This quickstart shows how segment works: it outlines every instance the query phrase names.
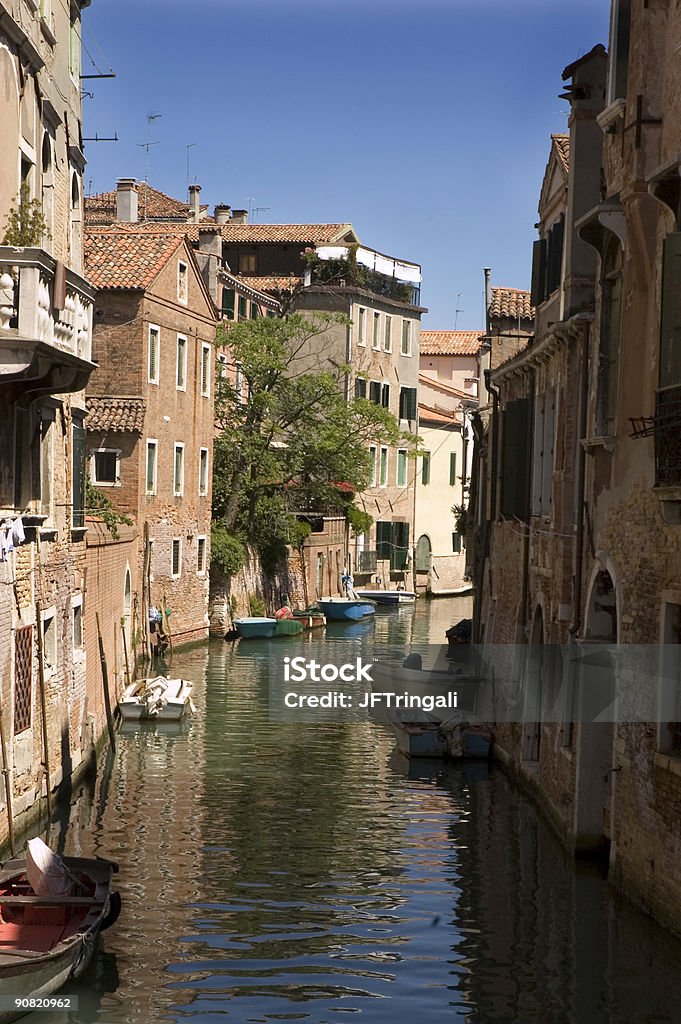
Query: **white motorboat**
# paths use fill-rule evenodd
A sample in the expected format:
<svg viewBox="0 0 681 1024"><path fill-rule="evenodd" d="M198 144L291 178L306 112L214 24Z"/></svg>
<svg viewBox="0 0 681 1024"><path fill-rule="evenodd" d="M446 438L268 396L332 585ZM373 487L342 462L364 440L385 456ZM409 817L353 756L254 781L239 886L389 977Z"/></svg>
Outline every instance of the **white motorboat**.
<svg viewBox="0 0 681 1024"><path fill-rule="evenodd" d="M417 597L416 593L404 590L397 590L377 589L371 590L362 588L354 591L360 598L373 601L379 605L384 605L397 606L405 604L413 604Z"/></svg>
<svg viewBox="0 0 681 1024"><path fill-rule="evenodd" d="M176 722L181 720L187 712L195 710L191 698L193 682L182 679L168 679L162 675L157 677L139 680L129 685L124 691L118 706L123 722L153 721L164 722Z"/></svg>

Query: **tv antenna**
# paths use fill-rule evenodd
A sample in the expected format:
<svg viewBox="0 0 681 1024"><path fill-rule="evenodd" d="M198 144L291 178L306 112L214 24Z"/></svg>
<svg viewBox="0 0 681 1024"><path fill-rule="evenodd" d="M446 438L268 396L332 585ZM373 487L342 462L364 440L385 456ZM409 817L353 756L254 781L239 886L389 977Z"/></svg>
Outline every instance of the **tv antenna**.
<svg viewBox="0 0 681 1024"><path fill-rule="evenodd" d="M455 313L455 317L454 330L456 330L458 321L458 315L464 311L459 305L462 293L460 292L457 296L456 306Z"/></svg>
<svg viewBox="0 0 681 1024"><path fill-rule="evenodd" d="M256 215L262 212L270 211L271 207L254 207L252 211L252 217L248 218L253 222L255 222Z"/></svg>
<svg viewBox="0 0 681 1024"><path fill-rule="evenodd" d="M147 116L147 138L146 142L137 146L145 150L145 167L144 190L144 210L143 219L146 219L149 172L150 152L150 148L160 143L158 141L150 142L151 126L153 121L160 119L163 115L160 113L149 113Z"/></svg>
<svg viewBox="0 0 681 1024"><path fill-rule="evenodd" d="M189 189L190 182L191 180L190 176L191 154L191 150L196 147L197 144L187 144L186 149L187 156L186 157L186 172L187 188Z"/></svg>

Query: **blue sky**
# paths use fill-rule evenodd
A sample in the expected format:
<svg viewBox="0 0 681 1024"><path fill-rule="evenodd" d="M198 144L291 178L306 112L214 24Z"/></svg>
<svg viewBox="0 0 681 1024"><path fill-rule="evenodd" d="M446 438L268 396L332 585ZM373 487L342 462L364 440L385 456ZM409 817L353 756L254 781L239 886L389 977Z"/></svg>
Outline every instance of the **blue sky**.
<svg viewBox="0 0 681 1024"><path fill-rule="evenodd" d="M558 98L563 68L599 42L607 43L609 0L418 0L191 0L96 0L84 13L84 44L101 72L113 67L117 79L84 81L85 136L119 134L119 143L87 144L86 190L108 191L120 176L144 177L148 114L162 114L150 127L150 183L173 195L187 195L187 146L192 143L190 179L202 185L202 202L225 202L236 208L269 207L255 215L257 222L352 222L363 243L392 255L423 264L422 302L430 309L423 326L453 329L458 303L458 329L482 327L482 270L490 265L494 284L528 288L539 189L548 155L550 133L566 130L568 104ZM95 72L86 51L82 73Z"/></svg>

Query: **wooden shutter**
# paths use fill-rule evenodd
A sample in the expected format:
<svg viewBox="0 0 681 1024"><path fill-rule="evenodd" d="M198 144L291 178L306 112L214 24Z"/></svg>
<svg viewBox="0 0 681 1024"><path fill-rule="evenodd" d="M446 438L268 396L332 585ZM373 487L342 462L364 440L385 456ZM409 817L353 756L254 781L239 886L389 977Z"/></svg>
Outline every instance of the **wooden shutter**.
<svg viewBox="0 0 681 1024"><path fill-rule="evenodd" d="M560 285L562 264L563 243L564 229L564 217L562 216L551 229L549 247L547 274L548 281L547 288L547 295L549 295Z"/></svg>
<svg viewBox="0 0 681 1024"><path fill-rule="evenodd" d="M529 399L523 398L508 403L502 417L501 474L501 514L510 517L526 518L528 514L530 453L529 448Z"/></svg>
<svg viewBox="0 0 681 1024"><path fill-rule="evenodd" d="M454 452L450 454L450 479L449 477L450 486L455 486L456 482L456 453Z"/></svg>
<svg viewBox="0 0 681 1024"><path fill-rule="evenodd" d="M661 316L660 353L660 373L659 382L661 388L681 384L681 233L668 234L664 241Z"/></svg>
<svg viewBox="0 0 681 1024"><path fill-rule="evenodd" d="M546 396L542 394L535 397L534 408L534 416L532 446L532 471L531 508L532 514L539 515L542 510L542 488L543 476L542 457L544 438L545 404Z"/></svg>
<svg viewBox="0 0 681 1024"><path fill-rule="evenodd" d="M391 557L391 570L403 570L406 568L409 545L409 524L402 522L394 522L390 524L392 536Z"/></svg>
<svg viewBox="0 0 681 1024"><path fill-rule="evenodd" d="M390 559L391 543L391 531L392 523L380 521L376 523L376 552L378 561Z"/></svg>
<svg viewBox="0 0 681 1024"><path fill-rule="evenodd" d="M366 379L357 377L355 381L355 398L366 398Z"/></svg>
<svg viewBox="0 0 681 1024"><path fill-rule="evenodd" d="M223 289L222 300L222 313L229 319L234 319L235 307L235 289Z"/></svg>
<svg viewBox="0 0 681 1024"><path fill-rule="evenodd" d="M376 404L381 404L381 386L380 382L370 381L369 388L369 400Z"/></svg>
<svg viewBox="0 0 681 1024"><path fill-rule="evenodd" d="M552 511L552 500L555 436L555 420L556 392L552 388L544 397L544 417L542 451L541 511L543 515L550 515Z"/></svg>
<svg viewBox="0 0 681 1024"><path fill-rule="evenodd" d="M384 408L389 409L390 399L390 384L384 383L381 389L381 403Z"/></svg>
<svg viewBox="0 0 681 1024"><path fill-rule="evenodd" d="M417 392L415 388L409 388L403 387L400 391L400 406L399 413L400 419L411 420L416 420L417 396Z"/></svg>
<svg viewBox="0 0 681 1024"><path fill-rule="evenodd" d="M544 270L546 258L546 243L545 239L539 239L533 243L533 252L531 294L531 304L536 307L541 304L545 297L543 288L544 274Z"/></svg>
<svg viewBox="0 0 681 1024"><path fill-rule="evenodd" d="M81 421L74 420L73 427L73 467L72 488L73 500L72 525L74 529L80 528L85 525L85 477L86 433Z"/></svg>

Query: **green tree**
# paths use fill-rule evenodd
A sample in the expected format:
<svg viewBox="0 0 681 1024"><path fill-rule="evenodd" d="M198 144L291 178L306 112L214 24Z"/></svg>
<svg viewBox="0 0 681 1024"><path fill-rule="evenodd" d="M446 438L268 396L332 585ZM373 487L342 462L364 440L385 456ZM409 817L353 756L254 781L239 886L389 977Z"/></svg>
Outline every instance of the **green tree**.
<svg viewBox="0 0 681 1024"><path fill-rule="evenodd" d="M262 318L237 324L219 337L219 343L228 348L232 374L219 380L216 399L216 423L219 431L214 450L213 518L227 534L254 543L272 564L283 554L286 544L299 544L302 538L298 513L336 509L352 523L371 521L357 516L358 508L352 504L352 494L368 486L371 470L368 445L416 445L416 438L400 431L398 422L385 408L363 399L347 399L348 366L333 364L328 356L328 330L335 325L348 326L347 317L323 313L310 317L295 313L278 318ZM235 383L237 372L244 392L238 392Z"/></svg>

